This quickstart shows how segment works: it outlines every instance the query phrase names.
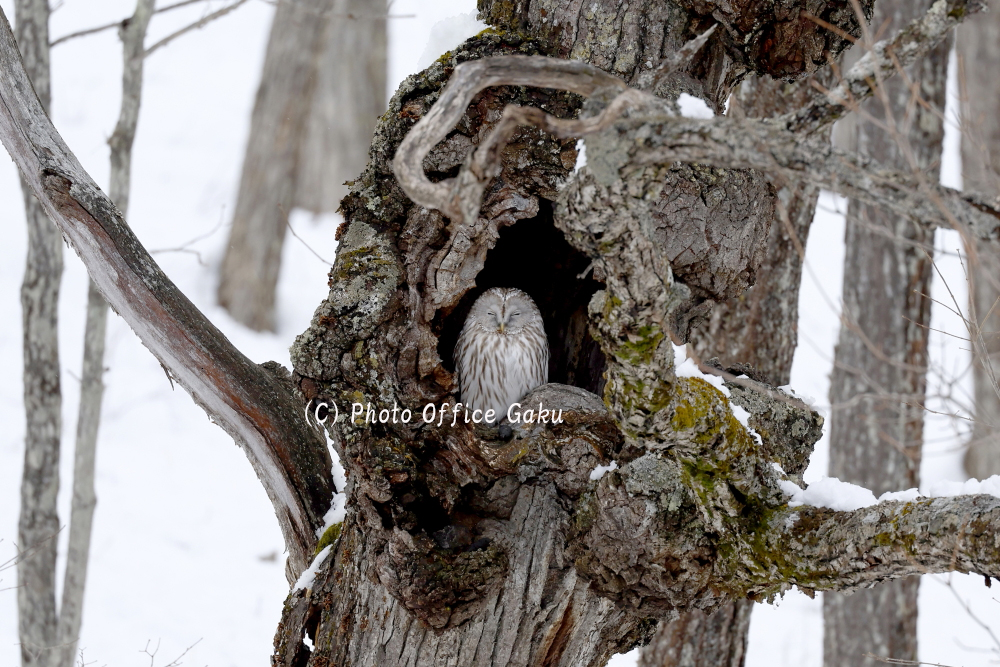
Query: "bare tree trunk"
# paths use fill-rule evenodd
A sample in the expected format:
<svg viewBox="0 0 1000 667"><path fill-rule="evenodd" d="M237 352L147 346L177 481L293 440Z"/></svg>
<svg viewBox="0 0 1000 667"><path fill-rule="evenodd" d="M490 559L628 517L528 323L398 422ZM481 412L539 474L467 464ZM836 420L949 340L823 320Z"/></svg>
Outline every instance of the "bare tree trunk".
<svg viewBox="0 0 1000 667"><path fill-rule="evenodd" d="M981 19L960 27L957 33L957 50L961 60L960 76L964 76L965 95L963 113L962 158L964 189L977 191L989 196L1000 196L1000 85L997 80L997 71L1000 66L1000 5L993 0L990 9ZM1000 398L994 383L1000 368L1000 308L996 301L1000 296L1000 257L988 245L980 243L970 255L970 299L982 337L974 344L975 424L964 464L970 476L982 479L1000 473Z"/></svg>
<svg viewBox="0 0 1000 667"><path fill-rule="evenodd" d="M766 255L756 274L756 282L745 293L715 305L706 323L692 331L692 339L697 355L704 360L716 358L723 367L733 367L736 372L750 372L747 365L773 385L788 385L797 338L798 299L805 245L813 219L819 190L811 186L791 185L778 194L784 209L776 209L768 237ZM661 622L651 642L642 650L639 667L740 667L744 664L753 602L743 600L729 603L709 617L698 611L682 615L677 621ZM748 77L734 93L730 101L729 116L764 118L776 117L801 107L817 95L810 78L793 84L762 77ZM828 87L832 81L821 80Z"/></svg>
<svg viewBox="0 0 1000 667"><path fill-rule="evenodd" d="M710 615L700 611L693 611L683 614L679 619L660 623L652 640L641 650L638 667L742 667L745 661L749 626L754 603L748 599L728 603Z"/></svg>
<svg viewBox="0 0 1000 667"><path fill-rule="evenodd" d="M294 205L317 213L336 211L348 190L345 182L357 177L367 164L368 150L378 117L386 109L387 67L387 36L386 23L387 3L383 0L336 0L321 39L314 85L301 138L296 176Z"/></svg>
<svg viewBox="0 0 1000 667"><path fill-rule="evenodd" d="M61 607L59 613L57 651L53 652L53 667L73 667L80 633L94 510L97 502L94 487L94 474L97 440L103 394L104 355L108 306L94 282L90 279L89 284L85 331L80 406L77 428L69 541ZM138 0L134 15L118 30L123 46L123 73L121 110L118 122L109 142L111 149L110 197L121 212L127 213L129 200L132 147L135 135L141 99L146 30L155 8L155 0Z"/></svg>
<svg viewBox="0 0 1000 667"><path fill-rule="evenodd" d="M254 110L230 239L222 266L218 295L220 303L239 321L256 330L273 329L275 292L288 216L296 205L316 212L335 211L347 189L341 184L361 173L367 158L368 141L385 106L386 70L386 3L382 0L309 0L278 3Z"/></svg>
<svg viewBox="0 0 1000 667"><path fill-rule="evenodd" d="M923 423L932 266L926 253L933 253L933 235L908 219L853 201L848 210L841 333L836 351L830 392L832 407L830 475L867 487L876 494L918 486ZM934 112L914 103L913 94L918 94L939 112L944 109L950 39L936 48L920 65L906 72L918 88L912 91L900 77L883 85L883 100L871 100L863 106L866 113L888 122L894 134L858 118L855 132L858 152L902 169L926 171L925 178L937 183L944 124ZM917 660L916 618L918 578L912 577L847 596L834 593L824 596L824 660L826 667L875 667L878 663L864 654L907 660ZM883 0L877 4L872 29L889 19L893 31L927 10L929 1Z"/></svg>
<svg viewBox="0 0 1000 667"><path fill-rule="evenodd" d="M59 461L61 430L61 396L58 345L58 297L63 265L61 236L26 183L22 181L28 230L28 253L21 295L23 312L24 358L23 375L26 422L25 452L18 537L20 556L18 563L18 604L22 665L29 667L48 665L51 658L50 648L57 642L57 614L55 596L55 572L59 525L56 503L59 484ZM46 111L50 103L50 80L48 27L49 9L47 0L18 0L15 4L18 46L33 86Z"/></svg>

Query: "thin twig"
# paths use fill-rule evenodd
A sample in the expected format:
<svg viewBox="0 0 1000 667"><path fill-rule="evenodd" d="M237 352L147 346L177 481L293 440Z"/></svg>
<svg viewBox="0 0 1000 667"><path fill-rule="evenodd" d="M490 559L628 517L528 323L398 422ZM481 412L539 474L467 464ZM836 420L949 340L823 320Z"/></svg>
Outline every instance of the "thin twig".
<svg viewBox="0 0 1000 667"><path fill-rule="evenodd" d="M99 26L71 33L50 42L50 48L73 39L121 27L129 18L124 19ZM164 13L176 9L193 4L207 1L205 0L184 0L155 10L154 14Z"/></svg>
<svg viewBox="0 0 1000 667"><path fill-rule="evenodd" d="M936 663L918 661L914 661L877 656L869 652L865 654L865 656L880 662L897 665L927 665L933 667L952 667L952 666Z"/></svg>
<svg viewBox="0 0 1000 667"><path fill-rule="evenodd" d="M309 244L296 233L290 222L289 217L282 207L281 212L285 220L287 227L293 236L297 239L316 257L325 264L329 266L333 266L333 263L328 261L317 253Z"/></svg>
<svg viewBox="0 0 1000 667"><path fill-rule="evenodd" d="M148 57L154 52L160 48L168 44L175 39L193 30L203 27L212 21L221 17L233 11L248 1L246 0L237 0L229 5L207 15L201 19L165 37L148 48L143 56Z"/></svg>
<svg viewBox="0 0 1000 667"><path fill-rule="evenodd" d="M200 265L207 266L202 257L201 253L188 247L195 243L210 237L225 225L224 217L220 215L220 219L216 226L209 231L205 233L195 237L176 247L148 250L151 255L155 254L175 252L184 253L189 253L195 255Z"/></svg>

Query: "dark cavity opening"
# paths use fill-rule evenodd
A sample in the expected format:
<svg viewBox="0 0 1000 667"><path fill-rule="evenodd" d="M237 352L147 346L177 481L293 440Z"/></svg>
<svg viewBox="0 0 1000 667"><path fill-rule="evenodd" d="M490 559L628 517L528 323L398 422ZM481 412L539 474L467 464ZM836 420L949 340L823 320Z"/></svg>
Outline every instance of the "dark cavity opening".
<svg viewBox="0 0 1000 667"><path fill-rule="evenodd" d="M588 276L579 277L590 265L589 258L570 246L562 232L554 227L552 203L542 199L537 217L519 221L511 226L501 229L496 246L488 254L485 265L476 278L477 287L466 294L455 309L445 318L439 339L439 354L448 368L454 369L453 350L462 326L475 300L486 290L493 287L515 287L531 295L541 311L550 348L549 381L579 387L599 395L603 392L606 360L598 345L589 334L586 308L592 295L604 285Z"/></svg>

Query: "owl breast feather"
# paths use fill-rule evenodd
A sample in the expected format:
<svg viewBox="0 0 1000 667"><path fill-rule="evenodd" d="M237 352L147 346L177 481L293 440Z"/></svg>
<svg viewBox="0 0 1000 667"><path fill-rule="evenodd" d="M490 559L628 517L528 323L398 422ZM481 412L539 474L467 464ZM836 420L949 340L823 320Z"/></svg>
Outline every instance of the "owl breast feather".
<svg viewBox="0 0 1000 667"><path fill-rule="evenodd" d="M511 335L481 332L467 341L460 341L457 365L459 370L462 401L474 409L495 410L495 423L506 417L508 408L531 390L547 381L548 359L548 347L544 335L533 327L525 327L519 334Z"/></svg>

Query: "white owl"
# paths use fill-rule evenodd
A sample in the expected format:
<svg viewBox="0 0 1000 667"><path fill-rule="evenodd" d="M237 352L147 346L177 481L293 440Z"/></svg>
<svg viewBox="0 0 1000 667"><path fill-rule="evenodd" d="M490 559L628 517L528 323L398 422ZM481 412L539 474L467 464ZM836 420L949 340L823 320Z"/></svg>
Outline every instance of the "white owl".
<svg viewBox="0 0 1000 667"><path fill-rule="evenodd" d="M533 389L547 382L548 374L549 348L540 311L529 295L519 289L494 287L486 291L477 299L465 321L454 351L462 401L472 409L493 410L496 416L493 423L499 423L507 414L508 408Z"/></svg>

